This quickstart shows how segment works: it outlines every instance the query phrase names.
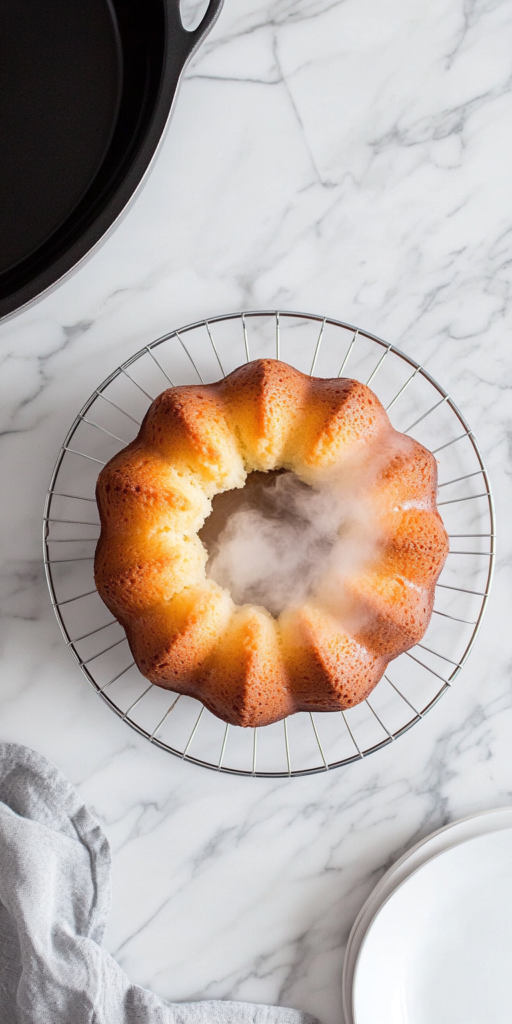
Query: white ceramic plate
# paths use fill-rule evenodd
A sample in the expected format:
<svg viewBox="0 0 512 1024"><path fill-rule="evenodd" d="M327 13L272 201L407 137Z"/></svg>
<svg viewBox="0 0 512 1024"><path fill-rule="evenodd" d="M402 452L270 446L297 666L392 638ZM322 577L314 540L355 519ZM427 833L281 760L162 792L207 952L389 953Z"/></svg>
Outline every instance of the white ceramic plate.
<svg viewBox="0 0 512 1024"><path fill-rule="evenodd" d="M512 807L505 807L485 812L451 823L422 840L400 858L385 874L371 893L358 915L351 931L346 950L343 967L343 1007L346 1024L353 1024L352 995L355 968L361 945L372 920L394 890L414 872L431 858L471 838L512 827Z"/></svg>
<svg viewBox="0 0 512 1024"><path fill-rule="evenodd" d="M510 1024L512 1015L512 832L510 828L468 840L431 859L399 886L374 918L361 947L354 978L353 1011L355 1024L453 1024Z"/></svg>

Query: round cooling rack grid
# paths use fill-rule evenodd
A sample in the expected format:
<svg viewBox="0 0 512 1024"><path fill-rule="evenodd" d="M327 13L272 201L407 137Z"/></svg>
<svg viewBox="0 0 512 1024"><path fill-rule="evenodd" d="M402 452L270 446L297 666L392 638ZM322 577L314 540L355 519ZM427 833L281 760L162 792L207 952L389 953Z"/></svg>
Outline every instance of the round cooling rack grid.
<svg viewBox="0 0 512 1024"><path fill-rule="evenodd" d="M349 764L389 744L422 719L453 683L470 653L480 627L491 584L495 547L494 511L491 488L480 450L469 425L443 388L413 359L371 334L327 317L281 311L256 311L215 317L175 330L143 348L112 373L92 394L74 421L59 452L47 496L44 517L44 558L51 598L66 642L96 692L124 721L152 743L185 760L223 772L270 777L306 775ZM423 641L393 662L367 701L344 712L300 713L273 725L250 730L225 725L193 698L178 695L148 683L136 668L122 627L112 617L95 590L93 574L94 549L100 530L94 490L100 467L135 437L149 404L165 388L176 385L213 382L248 360L263 357L278 357L306 373L324 377L349 376L371 386L387 410L395 428L416 438L436 455L439 465L439 505L450 539L450 553L438 583L433 618Z"/></svg>

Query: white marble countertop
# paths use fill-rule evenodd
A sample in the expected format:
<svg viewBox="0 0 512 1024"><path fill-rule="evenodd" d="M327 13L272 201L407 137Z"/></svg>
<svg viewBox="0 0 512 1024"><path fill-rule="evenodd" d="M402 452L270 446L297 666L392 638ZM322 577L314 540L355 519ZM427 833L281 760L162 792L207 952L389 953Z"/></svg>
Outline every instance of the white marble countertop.
<svg viewBox="0 0 512 1024"><path fill-rule="evenodd" d="M510 196L512 161L512 9L502 0L227 0L220 20L186 74L172 122L150 178L118 228L81 268L47 296L0 326L2 503L0 584L4 629L1 652L0 737L33 746L53 760L77 785L109 837L113 852L114 898L107 944L132 979L170 999L226 997L294 1005L331 1024L341 1020L341 973L344 945L357 911L380 874L408 845L450 819L512 801L510 507L512 210ZM40 539L44 497L58 447L74 415L93 388L123 359L159 334L194 320L235 309L278 307L327 314L357 324L393 342L416 358L449 390L476 430L491 472L501 529L495 582L489 610L474 652L453 688L418 727L380 753L339 771L291 781L221 777L154 749L109 712L84 680L63 644L45 586Z"/></svg>

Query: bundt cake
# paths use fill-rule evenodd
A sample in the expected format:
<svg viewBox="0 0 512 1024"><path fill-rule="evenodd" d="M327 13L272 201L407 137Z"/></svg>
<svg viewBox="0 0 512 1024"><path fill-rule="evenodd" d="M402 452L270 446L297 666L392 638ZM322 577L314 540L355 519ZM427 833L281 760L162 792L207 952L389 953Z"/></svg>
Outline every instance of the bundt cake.
<svg viewBox="0 0 512 1024"><path fill-rule="evenodd" d="M172 387L157 397L148 410L137 438L103 467L96 485L101 531L95 557L95 584L105 604L124 627L134 658L142 674L161 687L198 698L213 714L232 724L255 727L273 723L297 711L332 711L345 709L364 700L379 681L389 661L421 639L431 618L435 585L448 551L447 536L436 508L437 470L435 458L420 443L395 431L374 392L356 380L311 378L279 360L258 358L211 385ZM340 511L337 535L311 590L273 614L263 604L235 603L228 589L207 575L208 551L198 535L212 510L212 499L220 493L243 488L249 474L273 474L286 470ZM335 552L343 551L342 567Z"/></svg>

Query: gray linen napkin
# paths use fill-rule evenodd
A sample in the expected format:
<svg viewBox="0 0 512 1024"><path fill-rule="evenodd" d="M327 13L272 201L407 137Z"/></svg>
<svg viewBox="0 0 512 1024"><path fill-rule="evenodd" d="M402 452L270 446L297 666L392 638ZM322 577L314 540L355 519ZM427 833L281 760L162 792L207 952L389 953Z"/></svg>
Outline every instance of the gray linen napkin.
<svg viewBox="0 0 512 1024"><path fill-rule="evenodd" d="M101 945L110 905L110 854L107 840L69 782L48 760L30 749L12 744L0 744L0 1024L314 1024L312 1017L291 1009L227 1001L212 1001L172 1004L133 984Z"/></svg>

